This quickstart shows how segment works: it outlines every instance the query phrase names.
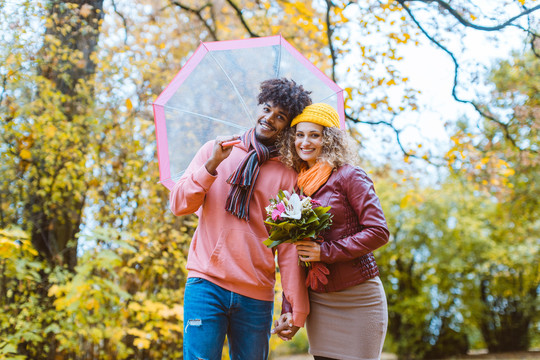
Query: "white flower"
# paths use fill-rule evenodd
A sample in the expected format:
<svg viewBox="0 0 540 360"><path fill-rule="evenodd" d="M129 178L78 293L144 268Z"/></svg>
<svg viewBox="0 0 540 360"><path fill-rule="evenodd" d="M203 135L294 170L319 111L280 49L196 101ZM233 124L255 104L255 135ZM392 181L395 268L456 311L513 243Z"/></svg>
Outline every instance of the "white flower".
<svg viewBox="0 0 540 360"><path fill-rule="evenodd" d="M310 197L306 197L301 201L302 210L304 213L311 210L312 208L311 199Z"/></svg>
<svg viewBox="0 0 540 360"><path fill-rule="evenodd" d="M302 203L300 200L299 196L295 193L293 193L290 197L285 210L281 215L282 218L289 218L298 220L301 218L302 212Z"/></svg>

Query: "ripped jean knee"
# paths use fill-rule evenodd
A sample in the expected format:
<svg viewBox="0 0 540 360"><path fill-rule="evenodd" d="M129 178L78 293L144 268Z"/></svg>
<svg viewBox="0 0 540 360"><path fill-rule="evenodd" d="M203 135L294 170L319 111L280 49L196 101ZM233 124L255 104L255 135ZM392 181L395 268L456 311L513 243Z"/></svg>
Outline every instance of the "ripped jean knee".
<svg viewBox="0 0 540 360"><path fill-rule="evenodd" d="M188 331L188 327L193 326L194 326L198 327L202 325L202 323L201 319L189 319L188 321L187 319L186 325L184 329L184 334Z"/></svg>

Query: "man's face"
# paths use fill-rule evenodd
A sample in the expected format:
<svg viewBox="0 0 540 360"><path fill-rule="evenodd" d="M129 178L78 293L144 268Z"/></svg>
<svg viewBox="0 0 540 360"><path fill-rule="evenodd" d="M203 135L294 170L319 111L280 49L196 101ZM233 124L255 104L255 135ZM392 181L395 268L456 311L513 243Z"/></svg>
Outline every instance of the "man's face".
<svg viewBox="0 0 540 360"><path fill-rule="evenodd" d="M270 103L266 103L262 105L259 115L258 114L257 123L255 129L255 135L258 141L268 146L274 144L280 132L288 126L291 120L285 109L278 105L274 105Z"/></svg>

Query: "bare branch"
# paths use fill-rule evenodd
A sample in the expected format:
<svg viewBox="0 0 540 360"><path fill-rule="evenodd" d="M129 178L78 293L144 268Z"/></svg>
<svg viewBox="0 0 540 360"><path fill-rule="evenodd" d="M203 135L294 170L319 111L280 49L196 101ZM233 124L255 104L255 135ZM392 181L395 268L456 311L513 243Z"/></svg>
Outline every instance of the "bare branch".
<svg viewBox="0 0 540 360"><path fill-rule="evenodd" d="M253 37L260 37L260 36L254 33L248 25L243 16L242 11L232 0L226 0L233 8L237 14L243 26L252 38Z"/></svg>
<svg viewBox="0 0 540 360"><path fill-rule="evenodd" d="M530 30L530 23L529 28L525 28L513 22L524 16L526 16L540 9L540 4L529 9L528 9L523 6L523 11L500 24L493 26L484 26L475 24L466 19L447 2L440 0L407 0L403 1L397 0L403 7L405 2L415 2L430 3L435 2L445 9L457 20L463 25L481 31L498 31L509 26L514 26L532 36L531 47L536 56L537 53L535 39L539 37L540 34Z"/></svg>
<svg viewBox="0 0 540 360"><path fill-rule="evenodd" d="M192 8L183 4L178 1L171 1L171 4L178 6L180 8L193 14L203 23L205 27L209 32L213 40L217 41L218 39L219 41L216 31L208 21L204 19L204 18L202 14L205 8L209 7L211 8L212 6L210 2L209 2L202 6L198 9Z"/></svg>
<svg viewBox="0 0 540 360"><path fill-rule="evenodd" d="M459 98L457 94L459 64L454 54L428 33L415 17L411 10L405 3L410 0L397 0L408 14L423 34L433 43L448 54L454 64L454 75L452 91L452 97L458 102L469 104L482 116L487 119L492 121L501 127L505 136L505 138L509 140L515 148L521 151L525 151L518 146L511 135L507 125L497 119L492 115L481 109L481 107L473 101Z"/></svg>
<svg viewBox="0 0 540 360"><path fill-rule="evenodd" d="M502 29L513 24L514 21L535 11L540 9L540 5L525 10L517 15L498 25L492 26L483 26L474 24L464 18L448 3L444 1L440 0L397 0L403 7L405 2L415 2L430 3L434 2L438 4L445 9L455 18L463 25L469 27L473 28L477 30L488 31L497 31Z"/></svg>
<svg viewBox="0 0 540 360"><path fill-rule="evenodd" d="M333 5L331 0L326 0L327 7L326 16L326 24L327 32L328 46L330 51L332 63L332 79L335 83L336 79L335 75L336 59L335 51L334 49L332 37L333 33L333 25L332 25L330 16L331 10L334 5Z"/></svg>
<svg viewBox="0 0 540 360"><path fill-rule="evenodd" d="M111 0L113 8L115 12L122 20L125 32L124 37L124 45L127 45L128 31L127 21L123 14L118 11L117 8L115 0Z"/></svg>
<svg viewBox="0 0 540 360"><path fill-rule="evenodd" d="M431 164L436 166L440 165L433 162L428 158L419 157L419 156L411 152L406 150L401 141L401 133L403 129L397 129L391 121L387 121L383 120L373 121L359 120L356 118L354 118L348 114L345 114L346 118L354 123L365 124L372 126L382 125L387 127L391 129L395 134L395 138L400 149L404 156L419 159L426 161Z"/></svg>
<svg viewBox="0 0 540 360"><path fill-rule="evenodd" d="M540 58L540 54L537 50L537 46L540 42L540 36L536 35L533 34L533 35L530 42L533 53L537 58Z"/></svg>
<svg viewBox="0 0 540 360"><path fill-rule="evenodd" d="M1 104L4 98L4 96L7 92L7 75L6 73L3 77L2 75L2 84L1 86L2 90L0 93L0 104Z"/></svg>

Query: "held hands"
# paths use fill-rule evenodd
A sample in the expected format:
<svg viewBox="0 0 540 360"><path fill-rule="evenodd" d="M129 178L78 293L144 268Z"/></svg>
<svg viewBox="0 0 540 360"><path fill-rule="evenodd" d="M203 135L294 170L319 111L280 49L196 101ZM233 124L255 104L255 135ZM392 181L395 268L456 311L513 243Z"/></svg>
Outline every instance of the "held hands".
<svg viewBox="0 0 540 360"><path fill-rule="evenodd" d="M205 164L206 169L210 174L214 175L218 174L216 170L220 163L228 157L232 153L233 146L223 146L223 143L234 140L239 139L239 135L233 135L231 136L218 136L215 141L211 156Z"/></svg>
<svg viewBox="0 0 540 360"><path fill-rule="evenodd" d="M279 319L274 322L274 327L271 331L272 334L277 334L279 338L285 341L290 341L300 328L297 326L293 325L293 318L292 313L289 312L281 315Z"/></svg>

